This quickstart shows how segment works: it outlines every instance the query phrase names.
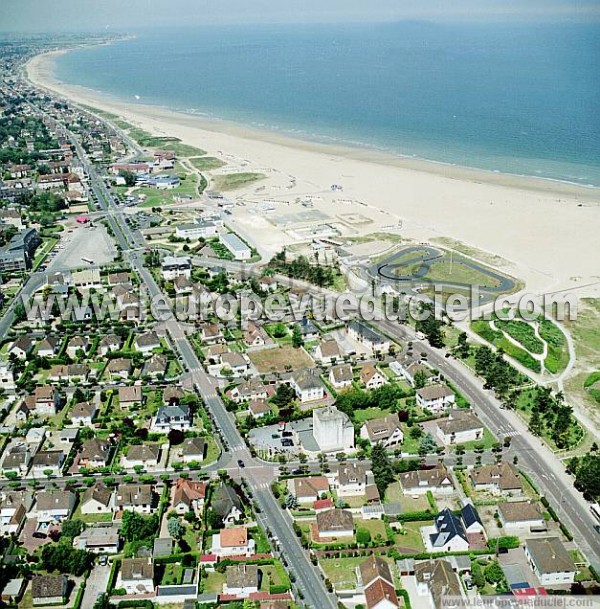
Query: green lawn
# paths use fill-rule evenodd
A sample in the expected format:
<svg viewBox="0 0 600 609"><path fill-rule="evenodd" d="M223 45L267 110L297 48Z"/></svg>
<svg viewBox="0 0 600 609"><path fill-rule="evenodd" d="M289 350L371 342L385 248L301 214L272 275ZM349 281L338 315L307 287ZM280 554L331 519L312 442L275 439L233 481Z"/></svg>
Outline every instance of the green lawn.
<svg viewBox="0 0 600 609"><path fill-rule="evenodd" d="M227 164L217 158L213 157L190 157L189 160L195 168L201 171L208 171L216 169L222 167Z"/></svg>
<svg viewBox="0 0 600 609"><path fill-rule="evenodd" d="M544 343L536 336L534 327L525 321L517 320L497 320L495 323L497 327L522 345L524 349L531 353L542 354L544 350Z"/></svg>
<svg viewBox="0 0 600 609"><path fill-rule="evenodd" d="M228 191L238 189L244 187L261 180L266 179L265 175L260 173L244 172L242 173L235 173L217 176L213 180L213 188L218 191Z"/></svg>
<svg viewBox="0 0 600 609"><path fill-rule="evenodd" d="M226 581L226 575L219 573L215 571L207 574L207 578L204 582L204 592L212 592L221 594L223 591L223 586Z"/></svg>
<svg viewBox="0 0 600 609"><path fill-rule="evenodd" d="M179 563L172 563L165 565L164 573L161 581L161 585L178 585L181 583L183 575L183 566Z"/></svg>
<svg viewBox="0 0 600 609"><path fill-rule="evenodd" d="M425 549L421 534L420 527L432 525L432 521L417 521L415 522L409 522L404 524L402 531L398 531L395 536L395 545L406 550L413 550L413 553L419 553L424 551Z"/></svg>

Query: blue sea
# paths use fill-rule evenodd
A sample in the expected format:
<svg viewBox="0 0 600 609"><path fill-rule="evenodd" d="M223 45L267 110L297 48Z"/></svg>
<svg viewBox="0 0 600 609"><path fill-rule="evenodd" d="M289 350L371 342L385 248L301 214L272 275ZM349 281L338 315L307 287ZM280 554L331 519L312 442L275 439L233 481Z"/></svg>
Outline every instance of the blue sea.
<svg viewBox="0 0 600 609"><path fill-rule="evenodd" d="M447 24L423 22L403 22L382 24L189 27L136 32L136 38L74 51L57 59L56 78L114 95L128 101L154 104L277 131L300 138L373 148L397 154L464 166L600 186L600 24L503 23L499 24Z"/></svg>

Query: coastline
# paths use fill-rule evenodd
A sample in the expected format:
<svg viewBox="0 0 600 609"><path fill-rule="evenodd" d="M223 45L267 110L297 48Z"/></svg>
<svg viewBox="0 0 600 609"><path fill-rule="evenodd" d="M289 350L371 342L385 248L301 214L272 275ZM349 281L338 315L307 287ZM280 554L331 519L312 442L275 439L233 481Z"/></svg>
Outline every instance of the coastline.
<svg viewBox="0 0 600 609"><path fill-rule="evenodd" d="M54 57L69 51L61 50L35 56L26 66L27 77L36 85L50 90L75 102L118 115L130 123L158 135L170 135L207 150L210 155L234 157L238 163L267 168L271 172L293 176L305 189L325 193L331 184L344 183L344 196L385 215L390 225L390 217L403 221L401 235L418 241L447 237L510 261L510 272L522 278L530 290L580 289L586 284L600 280L600 274L593 264L596 227L600 226L600 189L549 179L500 173L393 155L371 149L328 144L296 138L270 131L140 103L126 102L103 93L56 81L53 70ZM239 190L235 194L257 196L252 190ZM600 293L599 287L584 290L586 295Z"/></svg>

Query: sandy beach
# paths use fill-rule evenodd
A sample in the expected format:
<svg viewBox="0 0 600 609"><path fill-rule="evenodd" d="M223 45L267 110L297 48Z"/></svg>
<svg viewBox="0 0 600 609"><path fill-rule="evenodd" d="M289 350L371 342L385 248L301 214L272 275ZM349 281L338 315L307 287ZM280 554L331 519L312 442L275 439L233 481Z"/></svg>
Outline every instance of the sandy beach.
<svg viewBox="0 0 600 609"><path fill-rule="evenodd" d="M385 232L391 226L401 237L421 242L431 242L444 237L500 257L505 261L499 268L524 281L528 291L539 293L570 290L581 296L600 296L600 271L598 252L598 234L600 227L600 191L559 182L501 174L390 156L365 149L336 147L291 138L238 125L175 112L159 107L114 99L102 93L58 82L54 77L53 62L57 53L50 53L32 58L26 69L30 80L76 102L110 112L154 134L174 136L226 161L231 169L263 172L268 179L231 194L244 209L234 217L248 235L260 241L265 252L275 252L286 240L285 232L275 226L258 208L268 202L281 214L294 214L307 210L297 203L310 198L312 213L319 212L325 221L348 229L350 234ZM341 185L344 190L332 192L331 184Z"/></svg>

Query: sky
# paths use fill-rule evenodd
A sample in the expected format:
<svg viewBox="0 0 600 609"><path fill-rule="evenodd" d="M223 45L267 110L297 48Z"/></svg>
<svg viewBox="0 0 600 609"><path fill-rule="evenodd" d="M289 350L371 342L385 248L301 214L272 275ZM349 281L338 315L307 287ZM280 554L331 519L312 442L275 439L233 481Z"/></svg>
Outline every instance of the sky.
<svg viewBox="0 0 600 609"><path fill-rule="evenodd" d="M234 23L288 23L386 21L408 19L429 19L438 21L475 20L542 20L567 19L581 21L600 18L600 0L216 0L0 0L0 32L62 32L115 30L119 32L148 27Z"/></svg>

